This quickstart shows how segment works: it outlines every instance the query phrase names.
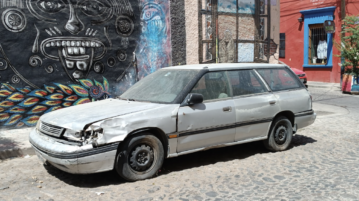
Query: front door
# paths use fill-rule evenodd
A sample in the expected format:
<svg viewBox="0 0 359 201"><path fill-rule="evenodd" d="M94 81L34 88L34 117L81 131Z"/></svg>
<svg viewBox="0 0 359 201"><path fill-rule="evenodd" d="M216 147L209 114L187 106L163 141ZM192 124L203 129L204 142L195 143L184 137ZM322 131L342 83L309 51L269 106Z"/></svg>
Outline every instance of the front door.
<svg viewBox="0 0 359 201"><path fill-rule="evenodd" d="M198 104L191 106L180 107L178 114L178 131L179 135L178 140L177 153L200 148L212 146L225 143L233 142L235 134L235 112L234 110L235 106L232 97L232 92L228 81L227 74L224 70L220 72L210 72L204 75L199 81L191 92L192 93L198 93L203 95L205 101L201 104Z"/></svg>

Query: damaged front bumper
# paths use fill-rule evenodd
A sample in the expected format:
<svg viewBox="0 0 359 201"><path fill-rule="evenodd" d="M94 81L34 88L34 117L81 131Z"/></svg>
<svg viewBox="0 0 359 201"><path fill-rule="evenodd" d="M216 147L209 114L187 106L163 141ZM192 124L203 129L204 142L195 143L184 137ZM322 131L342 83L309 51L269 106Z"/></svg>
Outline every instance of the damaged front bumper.
<svg viewBox="0 0 359 201"><path fill-rule="evenodd" d="M69 173L78 174L87 174L108 171L112 170L114 167L115 159L119 143L113 143L98 147L94 148L91 144L82 146L76 145L71 145L58 142L54 138L38 133L37 129L33 129L30 134L29 139L31 144L39 158L44 162L48 162L57 168Z"/></svg>

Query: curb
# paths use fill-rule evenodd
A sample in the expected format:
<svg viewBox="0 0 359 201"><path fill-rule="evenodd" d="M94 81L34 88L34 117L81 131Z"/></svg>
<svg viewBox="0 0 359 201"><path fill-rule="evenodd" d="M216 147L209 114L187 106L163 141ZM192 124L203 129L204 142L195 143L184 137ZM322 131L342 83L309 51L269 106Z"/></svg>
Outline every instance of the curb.
<svg viewBox="0 0 359 201"><path fill-rule="evenodd" d="M307 84L308 86L308 88L336 88L340 90L342 88L339 86L327 86L315 85L311 85Z"/></svg>
<svg viewBox="0 0 359 201"><path fill-rule="evenodd" d="M35 155L35 152L33 148L32 147L20 148L16 147L14 148L1 151L0 152L0 161L17 157L22 157L28 155Z"/></svg>

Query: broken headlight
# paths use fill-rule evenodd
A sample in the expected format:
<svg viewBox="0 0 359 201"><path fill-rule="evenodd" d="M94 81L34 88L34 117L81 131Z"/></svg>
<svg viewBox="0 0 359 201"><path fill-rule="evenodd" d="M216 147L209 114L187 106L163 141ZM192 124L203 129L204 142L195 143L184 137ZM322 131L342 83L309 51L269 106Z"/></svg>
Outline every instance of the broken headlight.
<svg viewBox="0 0 359 201"><path fill-rule="evenodd" d="M78 132L68 129L67 128L63 136L64 137L69 140L78 141L82 141L81 138L81 134L82 133Z"/></svg>

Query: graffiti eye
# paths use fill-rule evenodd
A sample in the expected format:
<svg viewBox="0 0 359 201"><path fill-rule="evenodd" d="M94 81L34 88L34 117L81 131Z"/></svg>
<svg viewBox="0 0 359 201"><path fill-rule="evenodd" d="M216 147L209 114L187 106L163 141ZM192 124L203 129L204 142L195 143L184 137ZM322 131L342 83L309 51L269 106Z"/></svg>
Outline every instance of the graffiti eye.
<svg viewBox="0 0 359 201"><path fill-rule="evenodd" d="M43 11L43 12L54 13L58 12L64 8L65 6L64 2L63 2L60 0L38 0L37 3L37 7L38 5L39 9Z"/></svg>
<svg viewBox="0 0 359 201"><path fill-rule="evenodd" d="M156 18L160 19L160 14L157 9L151 8L153 9L149 9L144 12L143 11L142 18L145 21L156 19Z"/></svg>
<svg viewBox="0 0 359 201"><path fill-rule="evenodd" d="M80 7L85 14L91 16L98 16L103 14L106 10L106 6L100 2L95 0L89 0L82 2L80 5Z"/></svg>

